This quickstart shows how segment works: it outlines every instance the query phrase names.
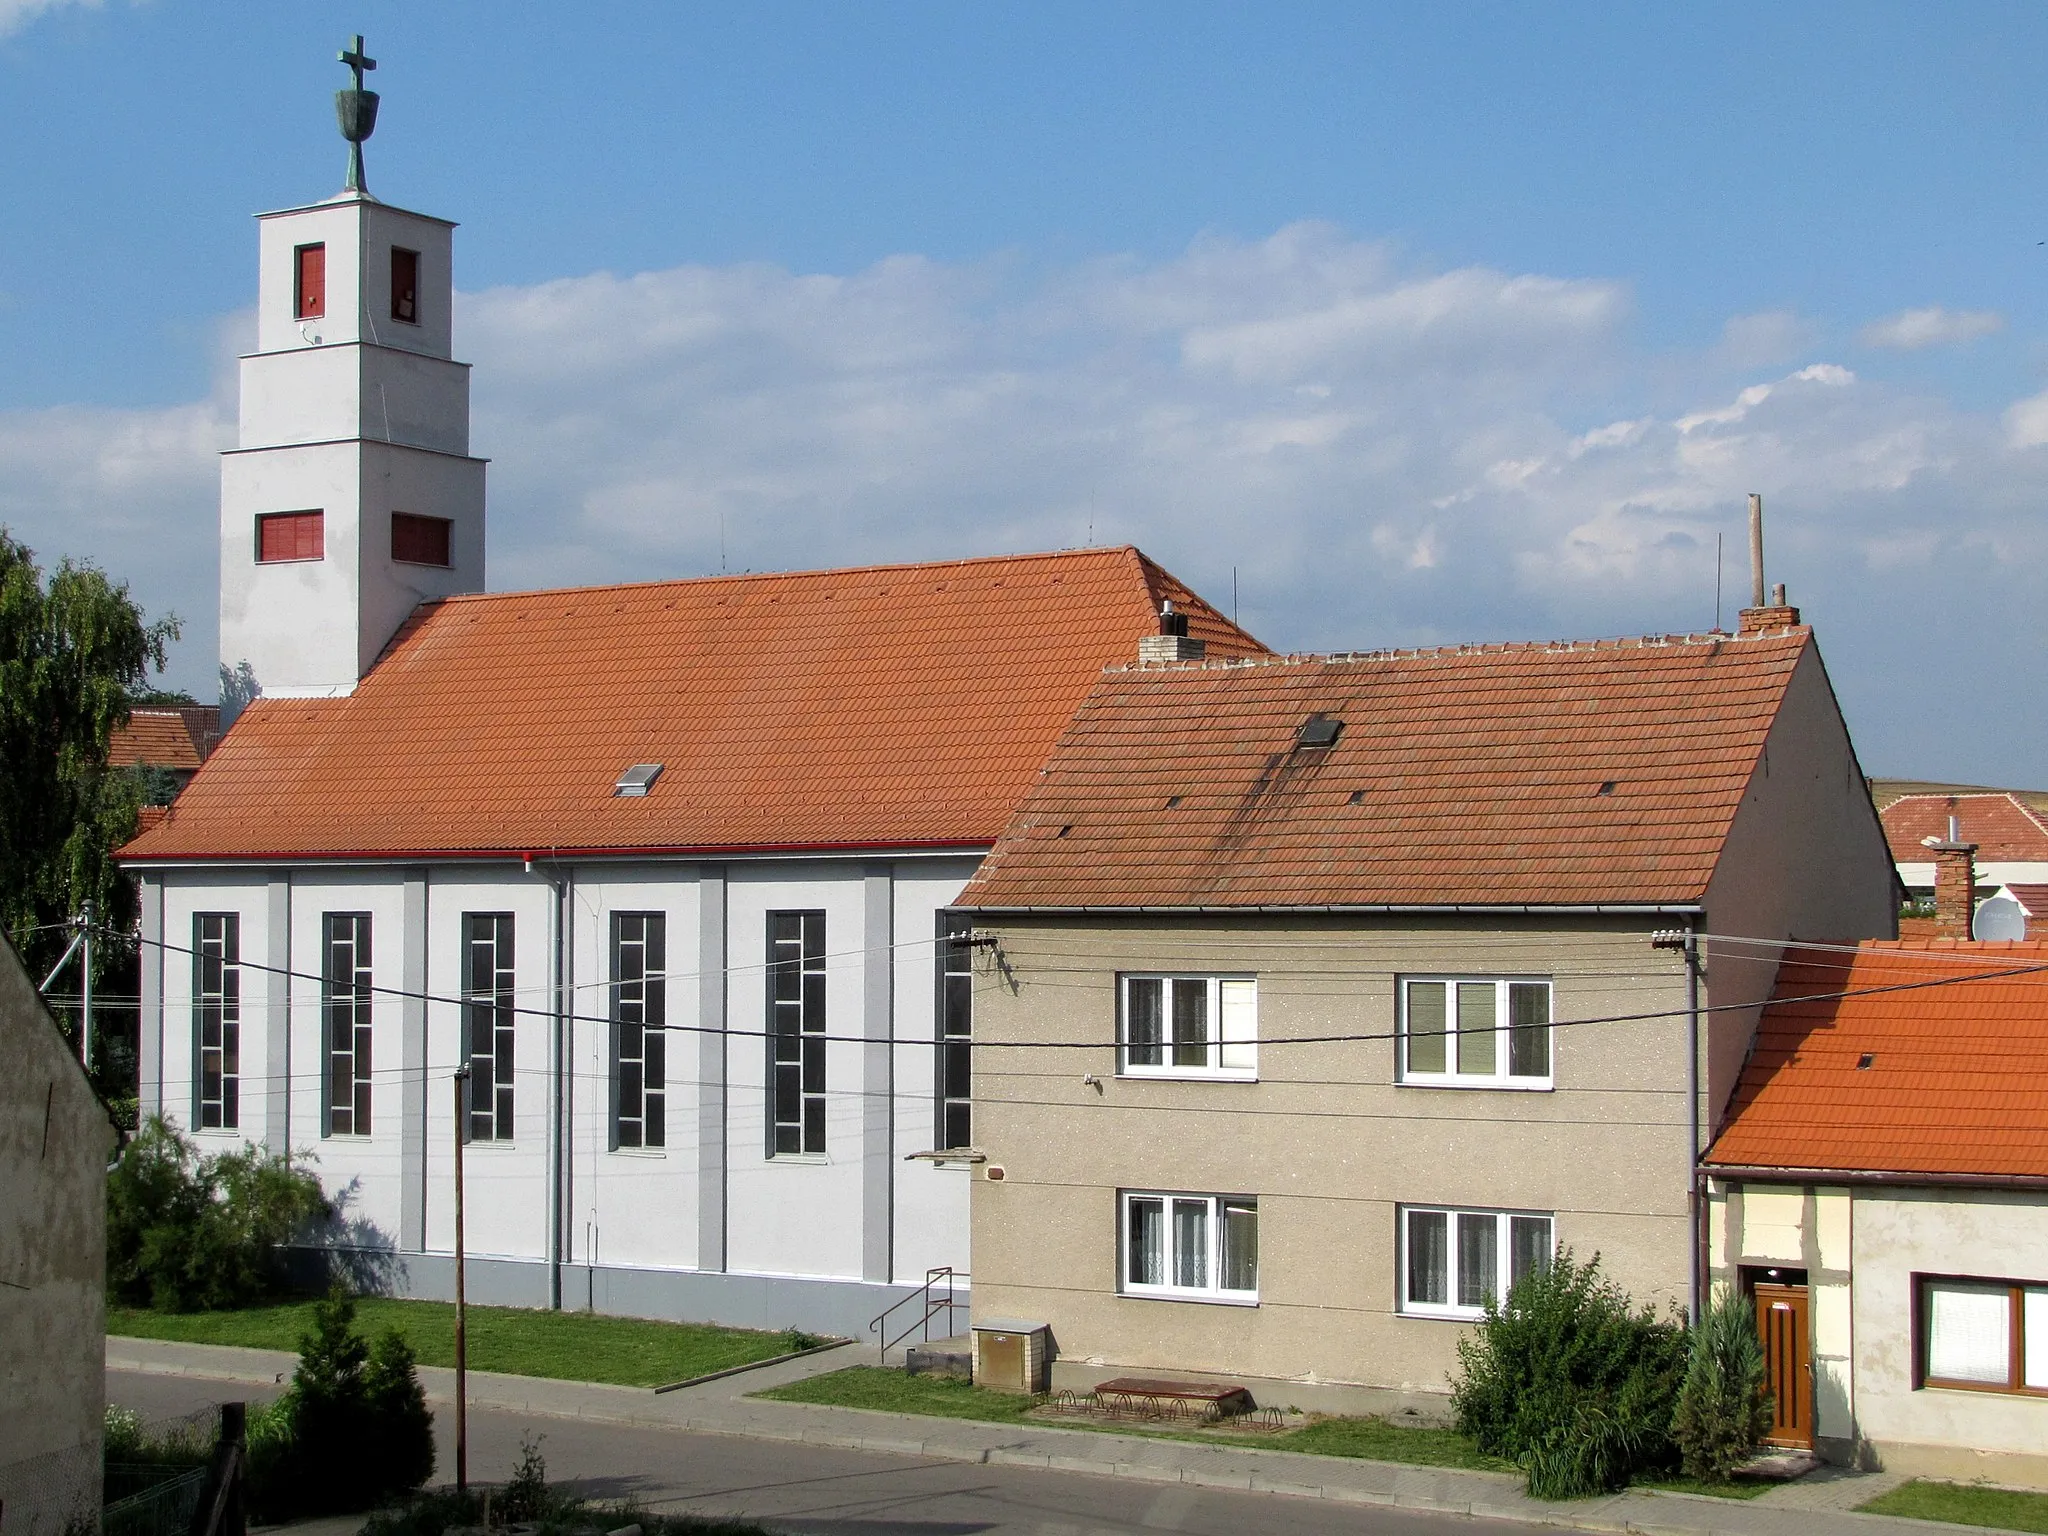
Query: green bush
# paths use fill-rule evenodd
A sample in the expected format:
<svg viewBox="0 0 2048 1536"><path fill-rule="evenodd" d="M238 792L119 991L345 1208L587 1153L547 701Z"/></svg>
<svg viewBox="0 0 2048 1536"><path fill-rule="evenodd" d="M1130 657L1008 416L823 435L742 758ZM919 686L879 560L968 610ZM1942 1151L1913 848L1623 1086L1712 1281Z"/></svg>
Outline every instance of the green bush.
<svg viewBox="0 0 2048 1536"><path fill-rule="evenodd" d="M1670 1435L1677 1393L1686 1368L1686 1335L1679 1323L1658 1321L1647 1308L1636 1311L1624 1291L1600 1278L1598 1254L1582 1265L1561 1248L1548 1268L1516 1283L1504 1304L1490 1301L1475 1335L1459 1343L1461 1371L1452 1398L1458 1428L1484 1451L1523 1468L1531 1496L1550 1499L1576 1497L1617 1489L1639 1474L1668 1469L1676 1457Z"/></svg>
<svg viewBox="0 0 2048 1536"><path fill-rule="evenodd" d="M362 1511L413 1491L430 1479L436 1462L431 1420L409 1347L395 1330L388 1330L372 1345L354 1328L354 1301L338 1289L316 1305L313 1330L301 1338L299 1365L291 1389L274 1405L264 1444L259 1447L255 1415L250 1416L251 1515L269 1522L292 1516Z"/></svg>
<svg viewBox="0 0 2048 1536"><path fill-rule="evenodd" d="M1693 1334L1688 1365L1673 1421L1672 1436L1681 1453L1683 1471L1690 1477L1723 1481L1752 1454L1772 1425L1772 1401L1765 1387L1766 1367L1751 1299L1730 1288L1723 1288L1708 1306Z"/></svg>
<svg viewBox="0 0 2048 1536"><path fill-rule="evenodd" d="M278 1247L332 1212L315 1176L286 1157L254 1148L207 1156L159 1117L150 1117L126 1148L108 1178L107 1284L114 1300L170 1312L243 1306L279 1291L284 1281Z"/></svg>

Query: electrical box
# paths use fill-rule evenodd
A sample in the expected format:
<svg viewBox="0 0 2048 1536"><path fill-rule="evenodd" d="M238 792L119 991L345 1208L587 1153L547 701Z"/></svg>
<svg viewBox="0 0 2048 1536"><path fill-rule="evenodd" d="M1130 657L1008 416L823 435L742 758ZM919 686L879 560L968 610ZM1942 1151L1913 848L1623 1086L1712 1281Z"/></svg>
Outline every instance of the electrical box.
<svg viewBox="0 0 2048 1536"><path fill-rule="evenodd" d="M1051 1355L1048 1324L1008 1319L991 1319L972 1323L973 1351L973 1379L976 1384L999 1390L1038 1394L1049 1390Z"/></svg>

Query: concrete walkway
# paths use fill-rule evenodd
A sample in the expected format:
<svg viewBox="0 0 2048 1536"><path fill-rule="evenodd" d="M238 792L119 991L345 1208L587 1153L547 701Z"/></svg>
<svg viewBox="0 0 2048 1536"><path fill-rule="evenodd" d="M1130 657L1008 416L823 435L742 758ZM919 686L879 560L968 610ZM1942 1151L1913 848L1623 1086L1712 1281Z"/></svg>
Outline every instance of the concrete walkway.
<svg viewBox="0 0 2048 1536"><path fill-rule="evenodd" d="M1674 1536L1880 1536L1886 1532L1960 1532L1954 1525L1855 1513L1850 1507L1897 1485L1898 1477L1832 1471L1748 1501L1642 1491L1561 1504L1528 1499L1515 1475L1443 1469L1034 1425L997 1424L758 1400L748 1394L874 1359L872 1351L850 1346L661 1395L643 1389L469 1372L470 1405L541 1416L785 1441L989 1465L1012 1465L1455 1514L1590 1531L1664 1533ZM290 1378L296 1358L288 1353L108 1337L107 1368L274 1387ZM453 1371L422 1367L419 1374L430 1401L453 1401Z"/></svg>

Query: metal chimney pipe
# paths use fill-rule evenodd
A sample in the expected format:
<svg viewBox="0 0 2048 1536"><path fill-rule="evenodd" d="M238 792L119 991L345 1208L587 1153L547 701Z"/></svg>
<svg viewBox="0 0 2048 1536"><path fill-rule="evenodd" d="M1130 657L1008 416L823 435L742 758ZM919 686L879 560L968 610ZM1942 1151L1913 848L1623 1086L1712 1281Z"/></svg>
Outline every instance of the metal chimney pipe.
<svg viewBox="0 0 2048 1536"><path fill-rule="evenodd" d="M1750 557L1752 572L1752 608L1765 607L1765 588L1763 554L1763 508L1761 494L1752 493L1748 496Z"/></svg>

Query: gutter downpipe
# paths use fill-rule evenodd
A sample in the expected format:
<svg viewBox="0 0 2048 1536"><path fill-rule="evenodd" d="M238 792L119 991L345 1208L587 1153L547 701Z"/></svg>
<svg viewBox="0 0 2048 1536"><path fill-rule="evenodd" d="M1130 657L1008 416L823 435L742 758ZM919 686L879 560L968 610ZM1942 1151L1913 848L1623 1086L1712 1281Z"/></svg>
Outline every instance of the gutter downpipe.
<svg viewBox="0 0 2048 1536"><path fill-rule="evenodd" d="M1700 1135L1701 1131L1700 1073L1699 918L1694 915L1687 920L1684 951L1687 974L1689 1151L1688 1203L1689 1207L1690 1319L1694 1327L1699 1326L1704 1300L1704 1250L1706 1238L1702 1220L1705 1208L1701 1195Z"/></svg>
<svg viewBox="0 0 2048 1536"><path fill-rule="evenodd" d="M523 861L526 874L539 874L550 888L549 941L553 1003L549 1025L549 1054L547 1102L547 1233L543 1252L547 1273L547 1307L558 1312L562 1305L563 1226L568 1203L564 1186L568 1172L566 1124L568 1105L565 1074L567 981L565 951L569 894L567 877L538 870L534 854L526 854Z"/></svg>

